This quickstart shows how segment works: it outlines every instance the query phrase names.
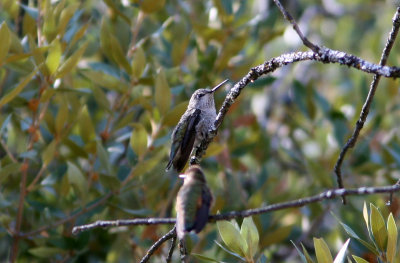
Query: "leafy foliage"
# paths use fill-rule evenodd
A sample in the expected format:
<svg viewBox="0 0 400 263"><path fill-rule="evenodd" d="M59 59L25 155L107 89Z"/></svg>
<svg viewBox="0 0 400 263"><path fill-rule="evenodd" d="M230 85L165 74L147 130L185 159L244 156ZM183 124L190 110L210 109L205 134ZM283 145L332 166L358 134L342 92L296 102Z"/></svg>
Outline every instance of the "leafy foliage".
<svg viewBox="0 0 400 263"><path fill-rule="evenodd" d="M250 68L276 55L303 48L274 5L266 1L199 1L119 0L89 1L60 0L24 1L0 0L0 258L6 259L19 221L22 235L19 240L18 261L77 261L138 262L149 247L172 226L144 226L91 231L72 237L71 226L108 219L175 216L173 209L176 179L165 174L170 135L195 89L212 86L227 78L234 82L247 73ZM301 63L282 69L248 86L231 109L202 163L215 199L213 213L258 207L264 204L290 200L321 192L323 188L335 187L332 170L341 146L350 134L365 98L371 76L336 65ZM330 209L359 234L361 228L357 212L361 198L352 198L347 206L320 204L262 215L243 220L240 230L235 224L223 222L207 225L193 250L205 258L228 260L233 257L215 244L218 230L229 228L234 230L242 245L230 247L229 235L223 240L228 250L247 260L256 258L260 261L287 261L293 248L289 240L310 240L317 233L333 244L340 232L325 214ZM301 23L302 29L323 45L355 54L370 61L378 61L384 41L390 29L394 8L393 3L369 0L365 1L338 1L336 8L324 6L324 1L289 1L285 4ZM393 184L398 178L400 147L398 132L398 80L388 79L381 82L362 138L345 162L345 185L350 186ZM398 197L394 196L390 210L394 216L385 223L387 211L371 210L369 233L375 240L360 251L386 252L392 259L395 251L394 220L398 215ZM220 106L226 92L222 90L215 95L216 105ZM388 61L392 65L397 62L399 54L395 48ZM379 197L367 197L380 208L385 201ZM159 251L152 262L163 262L164 251Z"/></svg>
<svg viewBox="0 0 400 263"><path fill-rule="evenodd" d="M372 204L370 204L370 212L368 213L366 205L364 202L364 208L363 212L368 233L369 233L370 242L360 238L358 236L347 224L340 222L344 229L350 237L356 239L376 256L376 259L372 262L400 262L400 256L398 253L399 248L397 242L399 232L398 234L397 226L391 212L389 215L386 224L383 218L381 211ZM344 243L334 261L333 260L328 246L322 238L314 238L314 243L315 251L318 263L325 262L344 262L345 258L345 254L349 244L350 238ZM307 263L314 262L309 255L303 245L303 252L296 248L301 257L303 263ZM371 262L372 258L368 257L367 259L354 255L353 258L357 263Z"/></svg>

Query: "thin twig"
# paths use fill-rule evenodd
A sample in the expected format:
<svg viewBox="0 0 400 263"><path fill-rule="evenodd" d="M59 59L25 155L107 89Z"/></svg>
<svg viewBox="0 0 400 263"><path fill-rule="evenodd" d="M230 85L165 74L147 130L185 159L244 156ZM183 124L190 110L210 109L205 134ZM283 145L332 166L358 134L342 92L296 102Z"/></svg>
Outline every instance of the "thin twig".
<svg viewBox="0 0 400 263"><path fill-rule="evenodd" d="M208 221L210 222L222 220L228 220L234 218L239 218L266 213L291 208L302 207L308 204L320 202L324 200L334 199L340 197L358 195L369 195L383 193L391 193L400 191L400 184L395 184L395 185L376 187L364 187L349 189L334 189L328 190L316 195L291 201L283 202L254 209L239 211L233 211L216 215L210 215ZM124 226L141 225L164 224L176 224L176 218L141 218L139 219L131 219L107 221L97 221L93 223L85 225L77 226L73 227L73 234L77 234L81 232L90 230L101 227L103 228L107 227Z"/></svg>
<svg viewBox="0 0 400 263"><path fill-rule="evenodd" d="M364 104L352 135L346 143L342 149L340 153L336 163L334 167L334 171L337 177L337 181L339 188L343 188L342 175L341 169L343 161L348 150L354 147L356 143L359 136L360 132L364 125L366 120L377 88L380 80L381 76L377 74L375 74L371 83L368 95ZM392 48L400 27L400 8L398 8L393 18L393 25L381 57L379 65L385 66L390 52Z"/></svg>
<svg viewBox="0 0 400 263"><path fill-rule="evenodd" d="M189 257L186 245L183 239L181 240L179 240L179 247L181 263L188 263L189 261Z"/></svg>
<svg viewBox="0 0 400 263"><path fill-rule="evenodd" d="M157 241L152 245L140 262L141 263L143 263L148 262L148 261L155 251L166 241L172 238L176 237L176 229L174 226L168 233L163 236Z"/></svg>
<svg viewBox="0 0 400 263"><path fill-rule="evenodd" d="M308 47L313 51L318 54L320 54L321 48L317 45L314 44L306 38L300 29L298 25L292 16L282 5L279 0L274 0L275 3L281 12L284 16L284 18L290 22L293 28L296 32L302 41L304 45Z"/></svg>
<svg viewBox="0 0 400 263"><path fill-rule="evenodd" d="M177 239L175 235L171 240L171 246L170 246L168 254L166 259L166 263L170 263L172 259L174 248L175 250L176 243L176 239Z"/></svg>

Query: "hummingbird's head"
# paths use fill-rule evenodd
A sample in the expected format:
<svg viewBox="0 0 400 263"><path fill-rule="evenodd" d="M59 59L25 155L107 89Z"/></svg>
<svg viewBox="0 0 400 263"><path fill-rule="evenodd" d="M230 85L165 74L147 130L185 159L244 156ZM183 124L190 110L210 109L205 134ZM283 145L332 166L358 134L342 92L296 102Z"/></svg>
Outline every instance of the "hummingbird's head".
<svg viewBox="0 0 400 263"><path fill-rule="evenodd" d="M227 79L212 89L199 89L195 91L191 97L189 104L189 108L202 109L206 109L210 108L215 109L214 100L214 99L213 95L215 91L228 81L228 79Z"/></svg>
<svg viewBox="0 0 400 263"><path fill-rule="evenodd" d="M181 178L184 178L185 182L196 181L204 183L206 183L205 175L199 165L192 165L186 170L185 174L180 175Z"/></svg>

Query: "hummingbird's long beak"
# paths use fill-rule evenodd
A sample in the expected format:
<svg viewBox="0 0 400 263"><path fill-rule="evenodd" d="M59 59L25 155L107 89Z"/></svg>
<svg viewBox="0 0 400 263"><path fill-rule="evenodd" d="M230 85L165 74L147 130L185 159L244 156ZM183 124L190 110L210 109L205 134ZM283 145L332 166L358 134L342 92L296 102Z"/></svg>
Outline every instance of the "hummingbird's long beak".
<svg viewBox="0 0 400 263"><path fill-rule="evenodd" d="M230 80L228 79L225 80L216 86L212 89L211 90L210 92L213 93L219 88L227 82Z"/></svg>

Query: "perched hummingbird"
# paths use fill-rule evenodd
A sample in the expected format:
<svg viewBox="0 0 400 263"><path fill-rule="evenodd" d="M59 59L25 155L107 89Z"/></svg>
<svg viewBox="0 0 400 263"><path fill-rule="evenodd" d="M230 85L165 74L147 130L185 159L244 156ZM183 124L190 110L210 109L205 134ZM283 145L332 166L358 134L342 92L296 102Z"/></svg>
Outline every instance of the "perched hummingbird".
<svg viewBox="0 0 400 263"><path fill-rule="evenodd" d="M190 99L188 107L173 131L171 138L172 142L170 153L170 158L166 168L167 172L172 166L178 173L184 168L187 161L193 148L199 144L207 135L209 130L211 129L216 118L216 112L213 94L220 87L228 81L227 79L212 89L199 89L194 92Z"/></svg>
<svg viewBox="0 0 400 263"><path fill-rule="evenodd" d="M177 214L176 229L179 240L183 239L186 232L189 232L193 230L197 233L203 229L208 220L209 212L212 201L212 195L207 185L204 173L198 165L192 165L185 171L187 172L179 177L184 177L184 183L177 194L176 207Z"/></svg>

